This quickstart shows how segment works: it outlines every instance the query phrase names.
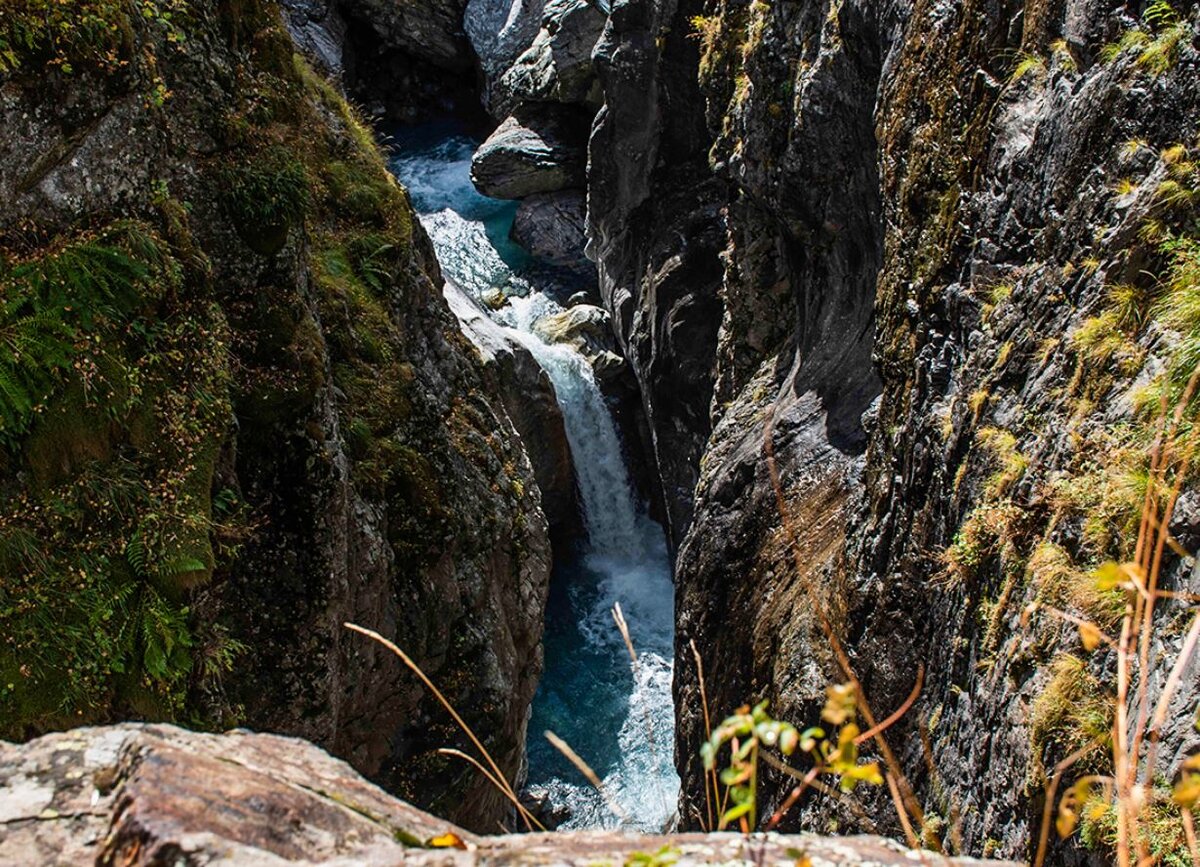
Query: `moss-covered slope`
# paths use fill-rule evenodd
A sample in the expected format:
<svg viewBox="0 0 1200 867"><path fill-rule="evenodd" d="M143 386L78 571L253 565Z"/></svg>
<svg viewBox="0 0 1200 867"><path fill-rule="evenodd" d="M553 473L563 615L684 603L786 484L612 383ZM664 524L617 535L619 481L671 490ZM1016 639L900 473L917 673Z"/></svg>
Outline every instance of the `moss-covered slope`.
<svg viewBox="0 0 1200 867"><path fill-rule="evenodd" d="M459 737L397 661L339 625L353 619L394 637L438 682L513 774L520 760L527 709L540 667L540 633L548 566L545 522L525 454L503 410L482 394L478 360L443 304L437 265L403 191L391 178L372 137L340 95L295 56L274 4L264 1L86 0L68 4L24 0L6 7L0 32L0 559L0 737L17 738L72 724L135 717L274 729L312 738L403 795L472 824L493 822L501 805L474 776L429 752Z"/></svg>

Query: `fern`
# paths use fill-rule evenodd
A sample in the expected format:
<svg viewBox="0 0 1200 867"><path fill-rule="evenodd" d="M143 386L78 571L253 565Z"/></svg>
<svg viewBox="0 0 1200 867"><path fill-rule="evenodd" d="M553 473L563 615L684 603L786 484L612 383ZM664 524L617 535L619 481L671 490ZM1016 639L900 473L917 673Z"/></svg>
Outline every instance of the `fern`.
<svg viewBox="0 0 1200 867"><path fill-rule="evenodd" d="M1179 15L1170 3L1165 0L1155 0L1143 13L1143 20L1155 27L1165 27L1173 25L1180 21Z"/></svg>
<svg viewBox="0 0 1200 867"><path fill-rule="evenodd" d="M1107 44L1102 48L1100 56L1103 63L1110 63L1129 50L1142 48L1150 42L1151 36L1145 31L1136 27L1123 34L1119 41Z"/></svg>
<svg viewBox="0 0 1200 867"><path fill-rule="evenodd" d="M1100 55L1102 62L1109 64L1128 51L1134 50L1138 52L1135 62L1138 67L1155 77L1162 75L1174 66L1178 57L1178 48L1189 32L1188 22L1165 0L1154 0L1142 15L1144 27L1135 27L1125 32L1119 41L1104 46Z"/></svg>
<svg viewBox="0 0 1200 867"><path fill-rule="evenodd" d="M148 568L148 557L147 550L142 532L139 530L134 532L126 544L125 553L126 560L137 577L146 577Z"/></svg>
<svg viewBox="0 0 1200 867"><path fill-rule="evenodd" d="M136 223L118 223L99 235L78 240L55 251L14 263L6 261L0 267L0 440L10 440L27 430L34 414L71 372L85 334L122 321L143 301L152 297L179 274L153 234Z"/></svg>

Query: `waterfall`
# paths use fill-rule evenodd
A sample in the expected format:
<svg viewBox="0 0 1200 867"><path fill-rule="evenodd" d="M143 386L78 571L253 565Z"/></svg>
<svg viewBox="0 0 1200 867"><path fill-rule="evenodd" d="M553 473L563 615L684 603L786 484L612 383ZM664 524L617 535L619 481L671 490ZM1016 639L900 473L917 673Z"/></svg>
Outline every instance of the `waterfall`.
<svg viewBox="0 0 1200 867"><path fill-rule="evenodd" d="M469 161L476 142L443 124L399 130L393 170L408 189L454 292L448 294L452 309L499 288L510 302L490 315L493 325L527 348L549 376L562 411L582 506L587 540L555 562L545 635L546 669L534 703L528 746L530 792L546 801L551 810L569 813L563 828L627 827L660 832L672 823L680 784L673 766L674 714L671 696L674 604L670 564L663 531L639 506L614 421L586 358L569 346L546 344L531 328L539 317L563 310L550 293L541 291L528 257L507 239L516 205L482 197L469 182ZM583 780L577 771L542 738L547 728L566 740L601 776L608 801ZM611 613L616 602L623 608L640 658L633 667Z"/></svg>

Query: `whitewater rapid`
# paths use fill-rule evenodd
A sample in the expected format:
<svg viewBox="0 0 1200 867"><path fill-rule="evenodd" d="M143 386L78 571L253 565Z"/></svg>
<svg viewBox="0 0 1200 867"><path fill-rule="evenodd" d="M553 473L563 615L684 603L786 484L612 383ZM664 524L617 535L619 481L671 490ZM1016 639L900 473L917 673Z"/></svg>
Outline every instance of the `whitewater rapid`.
<svg viewBox="0 0 1200 867"><path fill-rule="evenodd" d="M397 130L393 170L408 189L448 280L451 307L471 302L509 336L524 345L548 373L562 411L580 496L586 539L555 563L547 614L544 675L533 704L528 743L528 791L570 816L560 827L578 829L626 827L659 832L673 825L680 782L673 766L674 714L671 696L674 604L669 556L662 530L639 505L615 423L588 362L572 348L544 343L531 329L539 317L563 310L559 298L538 279L538 265L507 238L516 204L481 197L469 180L470 157L477 142L448 123ZM566 740L600 776L606 793L603 797L543 738L547 728ZM633 666L611 612L619 602L639 655ZM480 303L483 294L499 288L510 301L495 312Z"/></svg>

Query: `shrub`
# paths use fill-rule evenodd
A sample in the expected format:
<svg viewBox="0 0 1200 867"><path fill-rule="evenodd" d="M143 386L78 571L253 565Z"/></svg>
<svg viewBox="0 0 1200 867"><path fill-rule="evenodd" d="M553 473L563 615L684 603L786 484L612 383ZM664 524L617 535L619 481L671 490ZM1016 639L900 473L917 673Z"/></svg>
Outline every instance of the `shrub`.
<svg viewBox="0 0 1200 867"><path fill-rule="evenodd" d="M283 246L289 227L304 216L309 200L308 182L305 170L292 150L282 147L270 147L242 164L231 167L223 175L223 191L224 203L239 233L254 250L266 254L275 252Z"/></svg>

